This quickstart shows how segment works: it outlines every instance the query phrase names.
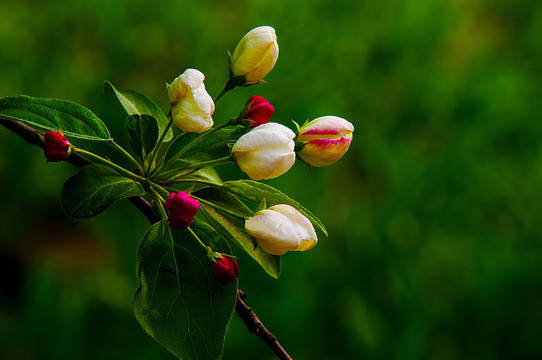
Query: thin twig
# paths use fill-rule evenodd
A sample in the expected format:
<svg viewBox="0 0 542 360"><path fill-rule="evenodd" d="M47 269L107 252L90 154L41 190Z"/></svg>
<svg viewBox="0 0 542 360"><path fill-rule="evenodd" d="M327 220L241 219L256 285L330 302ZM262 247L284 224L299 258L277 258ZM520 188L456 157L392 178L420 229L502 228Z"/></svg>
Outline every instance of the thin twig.
<svg viewBox="0 0 542 360"><path fill-rule="evenodd" d="M9 119L0 118L0 124L18 135L30 144L43 148L43 133L32 128L21 122ZM153 212L151 207L147 200L140 196L128 197L128 200L146 216L151 223L159 222L161 218ZM93 163L84 157L76 153L72 153L64 160L79 168Z"/></svg>
<svg viewBox="0 0 542 360"><path fill-rule="evenodd" d="M248 331L260 337L275 354L280 360L293 360L279 343L275 335L268 331L255 313L243 300L246 295L243 291L238 290L237 295L237 302L235 307L237 315L241 318L247 327ZM38 147L43 148L43 133L32 128L21 122L0 117L0 124L18 135L27 142ZM161 218L153 212L151 206L147 200L140 196L127 198L131 203L146 216L149 222L153 224L161 220ZM76 153L72 153L64 160L79 168L93 163L84 157Z"/></svg>
<svg viewBox="0 0 542 360"><path fill-rule="evenodd" d="M276 336L269 332L255 313L243 300L247 294L239 289L237 292L237 302L235 307L237 315L243 320L249 332L250 332L260 337L275 354L280 360L293 360L277 340Z"/></svg>

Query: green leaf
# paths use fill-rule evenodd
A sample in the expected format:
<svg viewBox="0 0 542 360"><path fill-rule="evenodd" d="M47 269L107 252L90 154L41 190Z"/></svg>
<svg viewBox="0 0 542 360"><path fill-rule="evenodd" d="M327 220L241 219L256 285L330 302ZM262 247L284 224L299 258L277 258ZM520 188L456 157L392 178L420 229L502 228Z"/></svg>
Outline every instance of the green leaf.
<svg viewBox="0 0 542 360"><path fill-rule="evenodd" d="M241 220L205 204L201 204L204 213L210 224L228 240L236 244L258 262L267 273L274 278L278 278L280 274L280 256L270 254L255 245L253 238L244 231L244 221ZM248 217L252 215L252 211L243 203L234 196L214 188L204 188L194 192L193 194L219 206Z"/></svg>
<svg viewBox="0 0 542 360"><path fill-rule="evenodd" d="M222 184L222 181L218 173L214 167L207 167L200 169L189 176L183 179L184 181L193 179L197 180L201 180L213 183L218 185Z"/></svg>
<svg viewBox="0 0 542 360"><path fill-rule="evenodd" d="M155 118L158 124L159 133L161 134L168 124L168 120L163 111L150 99L144 95L134 90L117 90L110 82L106 81L104 83L104 92L106 95L110 95L114 94L125 110L128 115L149 115ZM173 133L170 128L164 140L164 141L168 141L172 139Z"/></svg>
<svg viewBox="0 0 542 360"><path fill-rule="evenodd" d="M264 197L269 206L276 204L287 204L294 207L311 221L314 226L327 236L328 236L326 228L318 218L296 201L286 195L273 187L263 183L251 180L239 180L235 181L228 181L223 183L223 187L233 194L241 198L252 202L258 205Z"/></svg>
<svg viewBox="0 0 542 360"><path fill-rule="evenodd" d="M108 207L115 202L119 200L134 196L141 196L145 194L145 191L141 184L132 179L122 176L108 166L93 164L82 167L79 171L66 181L62 189L61 198L63 207L69 216L75 219L81 219L93 217L104 211Z"/></svg>
<svg viewBox="0 0 542 360"><path fill-rule="evenodd" d="M216 131L209 135L192 133L185 133L175 139L171 144L167 151L165 159L166 163L173 159L179 158L179 160L190 163L195 163L214 160L226 157L230 155L230 149L227 143L233 143L242 135L246 132L246 128L237 126L235 127L227 127ZM200 142L197 138L202 137Z"/></svg>
<svg viewBox="0 0 542 360"><path fill-rule="evenodd" d="M35 128L46 131L53 131L60 130L65 136L81 139L95 141L111 141L112 139L106 126L96 115L86 108L76 103L65 100L41 98L22 95L20 96L5 97L0 99L0 118L2 117L23 122Z"/></svg>
<svg viewBox="0 0 542 360"><path fill-rule="evenodd" d="M166 220L151 226L144 236L138 251L137 260L137 274L139 281L139 286L134 296L133 305L135 316L145 331L165 348L179 358L184 360L195 359L221 359L226 330L236 304L237 280L225 285L220 284L215 278L211 270L211 261L207 258L206 249L201 246L188 230L176 230L169 227ZM222 237L208 225L195 219L190 226L197 236L215 251L229 254L230 250Z"/></svg>
<svg viewBox="0 0 542 360"><path fill-rule="evenodd" d="M159 134L158 126L156 121L151 115L131 115L127 117L124 128L124 134L127 142L133 153L140 157L142 159L146 159L147 155L153 150L158 140Z"/></svg>
<svg viewBox="0 0 542 360"><path fill-rule="evenodd" d="M203 134L197 133L183 133L176 137L170 144L168 148L164 159L166 163L176 157L183 149L197 138Z"/></svg>

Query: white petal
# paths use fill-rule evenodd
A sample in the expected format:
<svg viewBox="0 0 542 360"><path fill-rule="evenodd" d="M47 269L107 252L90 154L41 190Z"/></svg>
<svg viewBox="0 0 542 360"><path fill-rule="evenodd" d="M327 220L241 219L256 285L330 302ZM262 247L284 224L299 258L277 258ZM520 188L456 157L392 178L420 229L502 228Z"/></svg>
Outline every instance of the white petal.
<svg viewBox="0 0 542 360"><path fill-rule="evenodd" d="M294 250L298 248L300 244L300 242L296 235L292 225L288 218L278 213L270 214L264 210L265 211L260 212L262 215L255 216L246 221L245 228L248 233L256 239L260 247L271 254L280 255L289 250Z"/></svg>
<svg viewBox="0 0 542 360"><path fill-rule="evenodd" d="M240 137L234 145L232 152L241 151L250 151L271 145L280 144L287 144L293 149L295 145L293 141L295 135L292 130L278 123L266 123L255 128L248 133Z"/></svg>
<svg viewBox="0 0 542 360"><path fill-rule="evenodd" d="M288 218L291 222L295 228L299 239L302 240L316 240L317 236L311 222L295 208L289 205L283 204L278 204L280 205L275 205L269 208L269 210L273 210L282 214Z"/></svg>
<svg viewBox="0 0 542 360"><path fill-rule="evenodd" d="M203 83L205 77L203 73L196 69L188 69L180 76L183 83L190 88L196 88Z"/></svg>
<svg viewBox="0 0 542 360"><path fill-rule="evenodd" d="M234 152L234 158L240 169L248 175L251 179L258 180L274 178L283 174L291 168L295 162L295 154L292 149L288 144L279 144L252 151L242 152Z"/></svg>
<svg viewBox="0 0 542 360"><path fill-rule="evenodd" d="M192 94L194 101L199 108L204 112L210 115L214 114L215 106L212 98L207 92L203 83L201 83L197 88L193 89Z"/></svg>

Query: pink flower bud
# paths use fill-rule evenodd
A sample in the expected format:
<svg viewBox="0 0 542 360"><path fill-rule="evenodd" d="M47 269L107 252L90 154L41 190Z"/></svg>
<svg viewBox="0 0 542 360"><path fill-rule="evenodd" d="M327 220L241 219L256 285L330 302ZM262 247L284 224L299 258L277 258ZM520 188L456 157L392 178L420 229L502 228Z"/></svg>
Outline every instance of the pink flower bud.
<svg viewBox="0 0 542 360"><path fill-rule="evenodd" d="M231 282L238 277L239 273L239 268L235 258L227 255L221 254L216 254L222 256L213 260L217 261L212 265L212 270L217 280L222 284L226 284Z"/></svg>
<svg viewBox="0 0 542 360"><path fill-rule="evenodd" d="M50 131L44 134L44 154L48 162L58 162L63 160L67 157L70 152L70 143L63 134L57 131Z"/></svg>
<svg viewBox="0 0 542 360"><path fill-rule="evenodd" d="M319 167L333 164L341 158L347 151L352 140L352 136L354 129L353 125L346 120L335 116L325 116L313 120L300 129L296 142L302 144L302 148L297 152L301 159L312 166Z"/></svg>
<svg viewBox="0 0 542 360"><path fill-rule="evenodd" d="M275 111L273 105L271 104L261 96L252 96L247 102L245 106L246 108L248 105L249 108L243 119L252 121L251 127L255 127L267 123L274 112Z"/></svg>
<svg viewBox="0 0 542 360"><path fill-rule="evenodd" d="M164 203L164 207L169 210L169 214L168 219L170 226L176 229L186 229L190 225L200 206L199 202L183 191L175 193L171 193Z"/></svg>

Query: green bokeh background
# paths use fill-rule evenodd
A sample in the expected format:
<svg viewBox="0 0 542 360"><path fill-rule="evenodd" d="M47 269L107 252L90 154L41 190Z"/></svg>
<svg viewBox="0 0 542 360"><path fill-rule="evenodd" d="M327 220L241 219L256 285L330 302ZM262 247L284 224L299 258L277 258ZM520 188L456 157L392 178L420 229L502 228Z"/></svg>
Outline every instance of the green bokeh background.
<svg viewBox="0 0 542 360"><path fill-rule="evenodd" d="M291 118L298 122L324 115L337 115L352 121L356 130L350 150L337 165L310 171L299 162L285 175L267 182L300 201L324 221L330 233L312 251L283 255L283 273L279 280L270 279L253 261L238 252L241 269L239 286L249 294L246 300L295 359L542 359L542 136L542 2L533 0L299 1L112 1L108 0L56 1L9 0L0 2L0 96L23 94L68 99L86 105L105 121L120 143L124 114L112 98L103 97L102 84L107 78L120 88L140 90L167 110L165 85L191 66L204 72L208 91L216 96L227 78L226 49L232 51L242 35L259 24L276 27L281 52L276 67L266 78L269 84L234 90L221 100L214 117L218 123L237 113L251 95L262 95L276 106L273 120L292 127ZM148 224L143 216L127 202L119 203L95 219L71 222L60 209L60 188L75 169L68 164L46 164L41 152L0 126L0 359L174 359L142 331L131 312L131 298L137 284L134 265L137 245ZM234 316L226 338L224 359L274 359L272 352ZM244 177L233 165L218 168L225 177Z"/></svg>

